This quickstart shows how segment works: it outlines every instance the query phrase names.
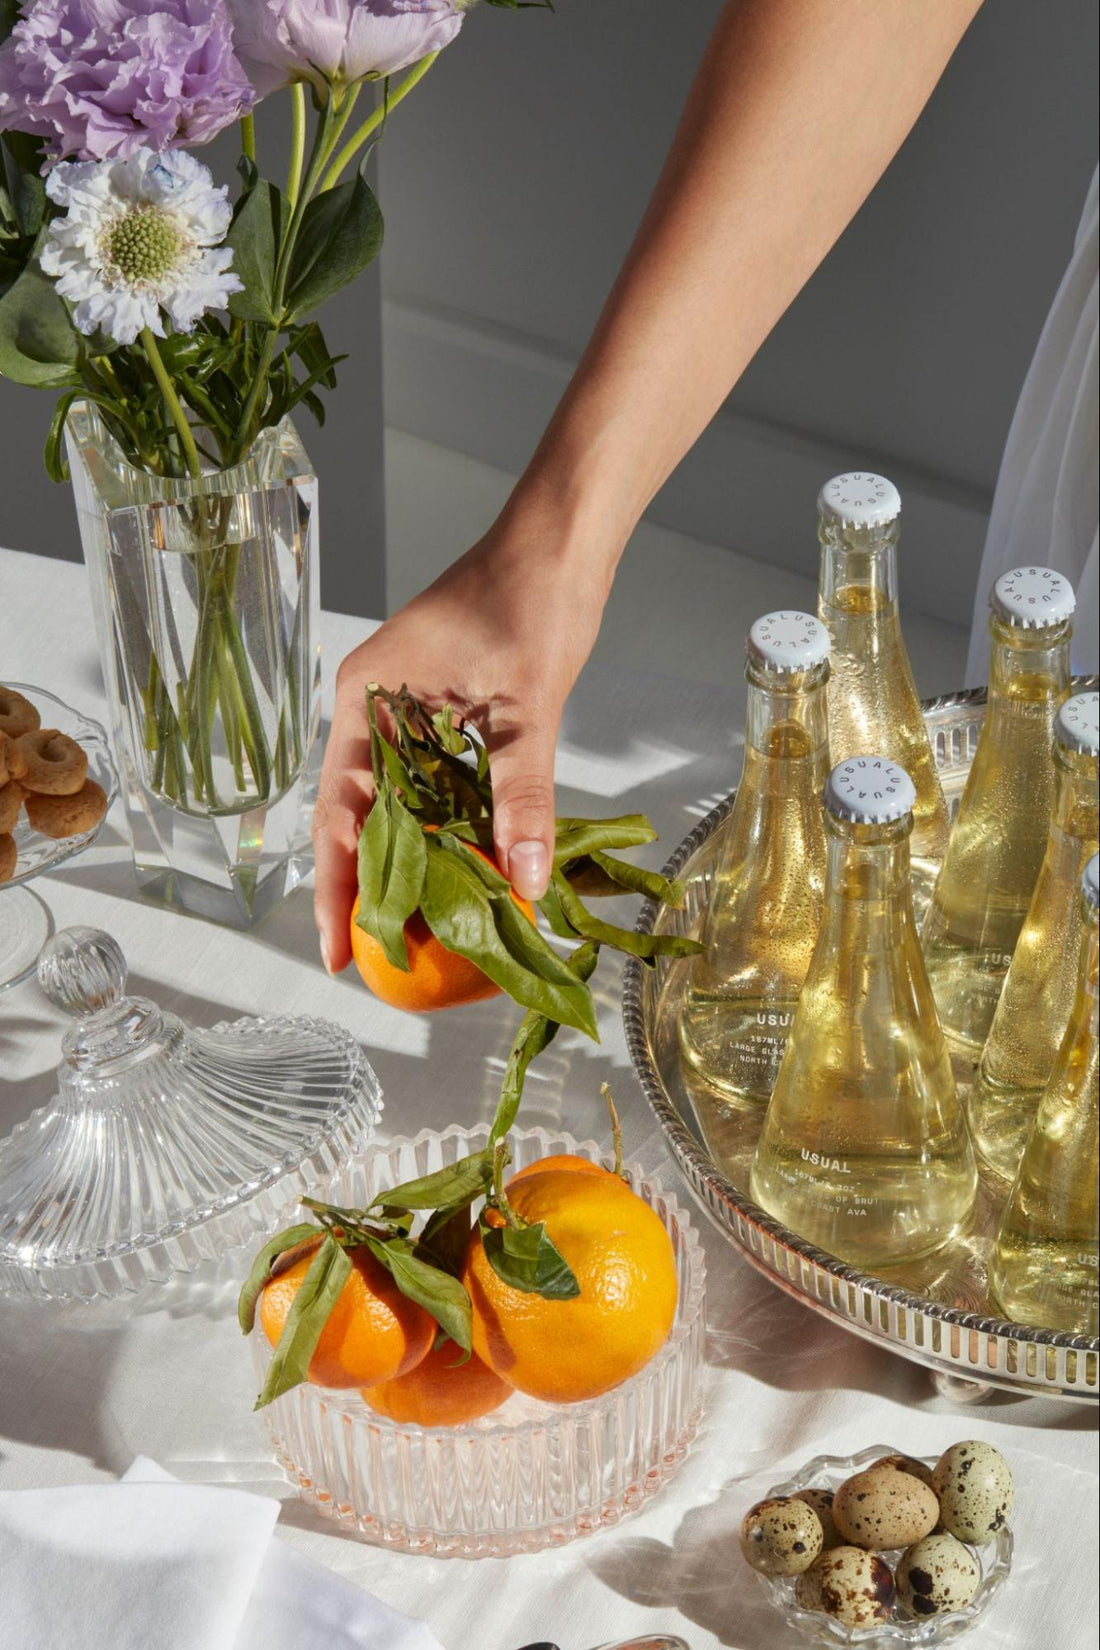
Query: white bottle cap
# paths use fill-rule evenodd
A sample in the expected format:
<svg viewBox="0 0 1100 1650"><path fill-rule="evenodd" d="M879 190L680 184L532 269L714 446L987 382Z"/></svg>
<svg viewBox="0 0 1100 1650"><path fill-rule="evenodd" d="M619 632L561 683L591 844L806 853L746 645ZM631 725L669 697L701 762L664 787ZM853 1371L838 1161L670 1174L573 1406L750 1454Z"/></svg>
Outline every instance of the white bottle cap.
<svg viewBox="0 0 1100 1650"><path fill-rule="evenodd" d="M816 617L800 611L786 610L764 614L752 624L748 635L747 650L749 657L771 671L784 674L809 669L820 665L829 658L830 638L827 629Z"/></svg>
<svg viewBox="0 0 1100 1650"><path fill-rule="evenodd" d="M1003 574L996 580L991 597L993 612L1008 625L1027 629L1047 628L1072 618L1075 608L1074 590L1067 578L1056 570L1038 566L1016 568Z"/></svg>
<svg viewBox="0 0 1100 1650"><path fill-rule="evenodd" d="M1082 754L1093 756L1100 754L1100 693L1092 691L1077 694L1063 701L1057 713L1055 724L1055 736L1058 743L1064 747Z"/></svg>
<svg viewBox="0 0 1100 1650"><path fill-rule="evenodd" d="M860 824L880 824L899 820L912 811L916 800L915 787L907 772L899 765L881 755L854 756L834 767L825 786L824 805L837 818Z"/></svg>
<svg viewBox="0 0 1100 1650"><path fill-rule="evenodd" d="M858 527L882 526L896 519L901 514L901 497L891 480L868 472L851 472L835 476L822 487L818 500L820 515L831 517L847 525Z"/></svg>
<svg viewBox="0 0 1100 1650"><path fill-rule="evenodd" d="M1088 861L1082 874L1081 885L1083 897L1090 907L1095 910L1100 906L1100 854L1094 854Z"/></svg>

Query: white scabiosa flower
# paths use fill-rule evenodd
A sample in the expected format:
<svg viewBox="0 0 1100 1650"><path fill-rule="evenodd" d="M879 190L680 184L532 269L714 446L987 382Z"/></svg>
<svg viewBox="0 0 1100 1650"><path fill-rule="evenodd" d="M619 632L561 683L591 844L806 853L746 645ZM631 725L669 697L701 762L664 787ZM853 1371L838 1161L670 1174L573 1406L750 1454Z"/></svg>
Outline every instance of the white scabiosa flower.
<svg viewBox="0 0 1100 1650"><path fill-rule="evenodd" d="M228 297L243 286L230 269L232 251L221 244L232 217L225 187L214 187L210 171L184 150L155 151L142 147L126 159L58 163L45 181L49 197L66 212L52 222L39 260L45 273L56 280L58 292L72 304L75 326L86 335L101 331L122 344L132 344L144 327L165 337L164 315L176 331L190 331L205 311L226 309Z"/></svg>

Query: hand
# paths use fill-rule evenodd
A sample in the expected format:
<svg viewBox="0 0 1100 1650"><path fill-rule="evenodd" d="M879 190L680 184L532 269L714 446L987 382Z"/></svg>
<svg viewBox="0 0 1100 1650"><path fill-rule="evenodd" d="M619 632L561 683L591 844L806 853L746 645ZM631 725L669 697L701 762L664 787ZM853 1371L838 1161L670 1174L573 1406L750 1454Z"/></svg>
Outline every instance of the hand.
<svg viewBox="0 0 1100 1650"><path fill-rule="evenodd" d="M337 674L336 701L313 822L316 863L315 916L325 968L338 973L350 960L349 920L357 889L357 836L373 796L364 690L371 681L395 690L405 683L416 696L438 708L448 703L470 718L487 744L493 781L495 850L500 866L521 896L534 900L546 893L554 845L554 755L563 704L595 641L608 588L590 557L581 572L559 553L550 533L520 526L508 510L485 538L343 660Z"/></svg>

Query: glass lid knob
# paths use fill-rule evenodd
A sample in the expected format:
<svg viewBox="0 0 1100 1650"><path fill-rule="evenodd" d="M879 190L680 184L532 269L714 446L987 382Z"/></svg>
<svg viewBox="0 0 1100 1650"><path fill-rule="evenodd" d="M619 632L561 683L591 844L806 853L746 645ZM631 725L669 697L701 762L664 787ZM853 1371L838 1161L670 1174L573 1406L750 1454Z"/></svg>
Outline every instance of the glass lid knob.
<svg viewBox="0 0 1100 1650"><path fill-rule="evenodd" d="M125 988L127 971L124 955L118 943L106 932L91 927L75 926L61 931L49 940L40 953L37 968L39 985L54 1005L76 1017L86 1017L120 1002Z"/></svg>

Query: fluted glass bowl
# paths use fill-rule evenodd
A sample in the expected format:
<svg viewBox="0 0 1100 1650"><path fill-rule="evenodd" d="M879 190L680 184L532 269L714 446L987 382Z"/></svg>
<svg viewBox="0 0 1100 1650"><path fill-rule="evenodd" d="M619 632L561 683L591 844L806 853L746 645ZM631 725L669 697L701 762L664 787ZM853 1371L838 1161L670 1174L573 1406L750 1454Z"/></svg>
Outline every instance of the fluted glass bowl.
<svg viewBox="0 0 1100 1650"><path fill-rule="evenodd" d="M1004 1525L986 1547L967 1547L980 1564L981 1577L975 1596L964 1609L926 1618L909 1617L897 1604L894 1620L871 1627L852 1628L821 1612L804 1609L795 1600L795 1578L756 1575L785 1621L810 1645L834 1648L838 1646L864 1646L871 1650L922 1650L952 1642L970 1630L986 1611L1010 1573L1013 1550L1012 1531ZM877 1445L846 1457L821 1455L813 1458L784 1482L769 1489L766 1498L792 1496L802 1489L836 1490L848 1478L886 1456L902 1453L895 1445ZM881 1554L893 1571L901 1555L900 1551ZM937 1459L915 1457L932 1469Z"/></svg>
<svg viewBox="0 0 1100 1650"><path fill-rule="evenodd" d="M100 724L80 713L46 690L25 683L5 682L5 686L27 698L40 713L42 728L55 727L78 743L88 757L87 777L97 782L106 794L108 811L116 796L118 787L105 731ZM89 846L99 834L106 816L87 831L61 839L50 838L33 829L24 811L13 832L19 856L15 870L3 887L10 888L51 870Z"/></svg>
<svg viewBox="0 0 1100 1650"><path fill-rule="evenodd" d="M301 1497L325 1517L368 1542L407 1551L469 1558L510 1555L558 1545L616 1523L648 1500L675 1472L694 1434L702 1406L705 1268L701 1242L682 1208L634 1165L625 1170L631 1186L660 1216L673 1241L679 1290L675 1319L667 1342L638 1375L598 1398L571 1405L552 1405L515 1393L499 1410L462 1426L428 1428L392 1421L371 1411L357 1394L303 1383L263 1411L276 1455ZM373 1152L348 1166L331 1195L342 1206L362 1207L383 1189L441 1169L487 1144L487 1127L422 1133ZM511 1131L512 1171L551 1153L572 1153L602 1162L600 1146L541 1130ZM257 1383L262 1384L272 1353L259 1329L252 1336Z"/></svg>

